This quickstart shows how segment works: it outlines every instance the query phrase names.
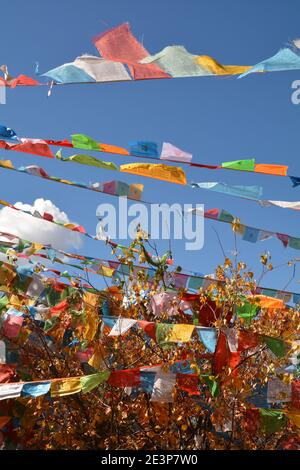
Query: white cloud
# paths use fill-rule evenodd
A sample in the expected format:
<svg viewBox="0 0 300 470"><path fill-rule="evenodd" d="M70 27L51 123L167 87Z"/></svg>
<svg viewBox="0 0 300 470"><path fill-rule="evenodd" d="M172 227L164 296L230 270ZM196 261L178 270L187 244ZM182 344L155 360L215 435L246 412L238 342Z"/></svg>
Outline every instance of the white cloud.
<svg viewBox="0 0 300 470"><path fill-rule="evenodd" d="M7 207L4 207L0 212L0 231L16 235L24 239L37 242L44 244L50 244L55 248L65 250L69 248L79 248L83 242L80 234L66 229L46 221L31 217L31 216ZM40 198L35 200L33 205L18 202L14 204L17 208L32 212L37 211L42 214L45 212L51 214L56 222L67 223L71 222L65 212L63 212L50 201Z"/></svg>

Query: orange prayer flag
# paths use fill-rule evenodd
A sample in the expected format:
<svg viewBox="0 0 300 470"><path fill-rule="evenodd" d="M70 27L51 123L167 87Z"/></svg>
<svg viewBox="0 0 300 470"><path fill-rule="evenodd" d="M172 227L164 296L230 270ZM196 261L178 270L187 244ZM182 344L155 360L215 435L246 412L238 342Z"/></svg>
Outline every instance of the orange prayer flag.
<svg viewBox="0 0 300 470"><path fill-rule="evenodd" d="M100 143L99 142L100 149L102 152L111 153L122 155L130 155L129 151L124 148L108 144Z"/></svg>
<svg viewBox="0 0 300 470"><path fill-rule="evenodd" d="M276 175L285 176L287 175L288 166L283 165L263 164L255 164L255 168L254 171L259 173L263 173Z"/></svg>
<svg viewBox="0 0 300 470"><path fill-rule="evenodd" d="M275 298L262 295L255 295L254 298L257 299L257 302L261 308L272 309L281 309L285 308L284 300ZM250 296L247 298L249 299L252 297Z"/></svg>

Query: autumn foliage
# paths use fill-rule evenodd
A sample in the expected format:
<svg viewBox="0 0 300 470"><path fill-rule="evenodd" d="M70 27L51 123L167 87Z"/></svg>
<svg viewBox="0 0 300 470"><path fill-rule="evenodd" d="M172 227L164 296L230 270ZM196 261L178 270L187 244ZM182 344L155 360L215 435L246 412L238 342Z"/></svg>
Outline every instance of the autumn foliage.
<svg viewBox="0 0 300 470"><path fill-rule="evenodd" d="M127 274L116 278L102 289L87 292L79 278L71 280L72 290L52 306L46 320L37 321L27 314L19 335L8 340L2 327L0 339L4 339L19 358L7 365L4 382L33 381L84 376L106 371L105 379L87 393L80 392L61 397L51 393L37 397L22 397L0 401L0 416L9 416L10 420L2 429L1 437L4 448L41 449L200 449L296 449L300 447L299 368L296 360L300 325L298 307L289 307L279 298L271 298L258 294L257 283L245 264L233 259L225 259L223 264L217 267L214 277L197 291L190 292L185 288L174 289L174 273L181 273L181 267L174 268L168 252L164 257L154 256L150 241L141 232L128 249L112 250L120 263L128 267ZM152 400L157 369L166 377L173 370L174 381L170 399L165 402ZM139 320L139 325L118 336L108 336L112 326L105 319L114 317ZM179 336L187 323L195 327L189 341L171 341L174 324L180 325ZM158 310L153 307L153 299L166 294L170 302ZM215 348L210 350L200 334L201 330L215 338ZM263 255L261 261L264 270L272 269L268 255ZM139 369L157 366L153 370L150 383L147 374ZM27 313L25 304L21 302L20 309ZM163 393L166 385L163 381L159 383ZM93 287L87 276L84 283ZM271 381L275 385L273 401Z"/></svg>

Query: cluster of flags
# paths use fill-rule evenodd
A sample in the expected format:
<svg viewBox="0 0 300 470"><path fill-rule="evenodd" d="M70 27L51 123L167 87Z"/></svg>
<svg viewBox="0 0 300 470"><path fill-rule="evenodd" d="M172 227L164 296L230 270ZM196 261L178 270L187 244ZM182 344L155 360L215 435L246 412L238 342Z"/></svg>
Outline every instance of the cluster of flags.
<svg viewBox="0 0 300 470"><path fill-rule="evenodd" d="M73 61L54 68L40 75L37 66L36 70L38 80L23 74L14 77L10 74L6 65L1 66L0 71L3 75L0 79L0 85L12 88L19 86L36 86L50 83L58 85L77 83L83 84L88 83L126 82L133 80L166 79L188 77L219 76L238 76L238 78L254 73L294 70L300 70L299 40L293 40L289 46L279 50L276 54L253 65L225 65L208 55L201 55L188 52L184 46L180 45L165 46L160 52L151 55L132 33L128 23L124 23L97 36L92 41L99 53L98 56L87 54L79 56Z"/></svg>

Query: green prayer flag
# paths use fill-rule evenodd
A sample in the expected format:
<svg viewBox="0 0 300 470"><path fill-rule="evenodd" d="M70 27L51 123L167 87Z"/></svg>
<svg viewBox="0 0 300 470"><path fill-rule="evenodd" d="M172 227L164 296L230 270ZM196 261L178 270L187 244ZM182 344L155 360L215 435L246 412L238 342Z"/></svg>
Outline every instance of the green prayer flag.
<svg viewBox="0 0 300 470"><path fill-rule="evenodd" d="M220 220L225 222L229 222L231 223L234 219L234 217L228 212L222 209L220 214L218 218Z"/></svg>
<svg viewBox="0 0 300 470"><path fill-rule="evenodd" d="M206 374L201 374L201 376L204 380L204 381L209 388L211 395L214 397L218 396L218 395L220 391L218 383L214 376L213 376Z"/></svg>
<svg viewBox="0 0 300 470"><path fill-rule="evenodd" d="M56 154L56 158L64 162L76 162L80 164L102 168L118 171L118 167L112 162L108 162L95 158L95 157L83 154L76 154L69 157L63 158L61 148ZM59 178L53 177L50 179L55 179L59 181L62 180Z"/></svg>
<svg viewBox="0 0 300 470"><path fill-rule="evenodd" d="M288 244L288 246L294 249L300 250L300 238L293 237L289 237Z"/></svg>
<svg viewBox="0 0 300 470"><path fill-rule="evenodd" d="M262 422L263 427L267 435L274 433L278 431L286 424L287 420L286 416L281 411L277 411L266 409L259 409L260 415Z"/></svg>
<svg viewBox="0 0 300 470"><path fill-rule="evenodd" d="M250 171L254 171L255 167L255 159L248 159L246 160L241 160L226 162L221 163L221 167L230 169L235 170Z"/></svg>
<svg viewBox="0 0 300 470"><path fill-rule="evenodd" d="M89 137L83 134L74 134L70 137L72 137L72 143L73 147L99 151L100 150L100 146L96 141Z"/></svg>
<svg viewBox="0 0 300 470"><path fill-rule="evenodd" d="M95 388L100 384L105 381L106 381L110 374L110 371L104 371L99 373L81 377L80 379L82 388L82 393L87 393L94 389Z"/></svg>
<svg viewBox="0 0 300 470"><path fill-rule="evenodd" d="M71 156L66 159L63 160L66 161L73 161L78 163L81 164L98 167L118 171L118 167L113 162L109 162L103 161L92 156L87 155L83 154L77 154L72 156Z"/></svg>
<svg viewBox="0 0 300 470"><path fill-rule="evenodd" d="M5 308L9 301L7 296L5 295L1 297L0 300L0 311L4 308Z"/></svg>
<svg viewBox="0 0 300 470"><path fill-rule="evenodd" d="M268 347L276 356L280 358L284 357L286 353L287 345L282 340L275 338L274 338L267 336L263 336L263 340Z"/></svg>
<svg viewBox="0 0 300 470"><path fill-rule="evenodd" d="M238 306L237 309L237 316L243 318L251 320L252 318L256 316L258 309L258 308L256 305L252 304L249 302L245 302L242 306Z"/></svg>

